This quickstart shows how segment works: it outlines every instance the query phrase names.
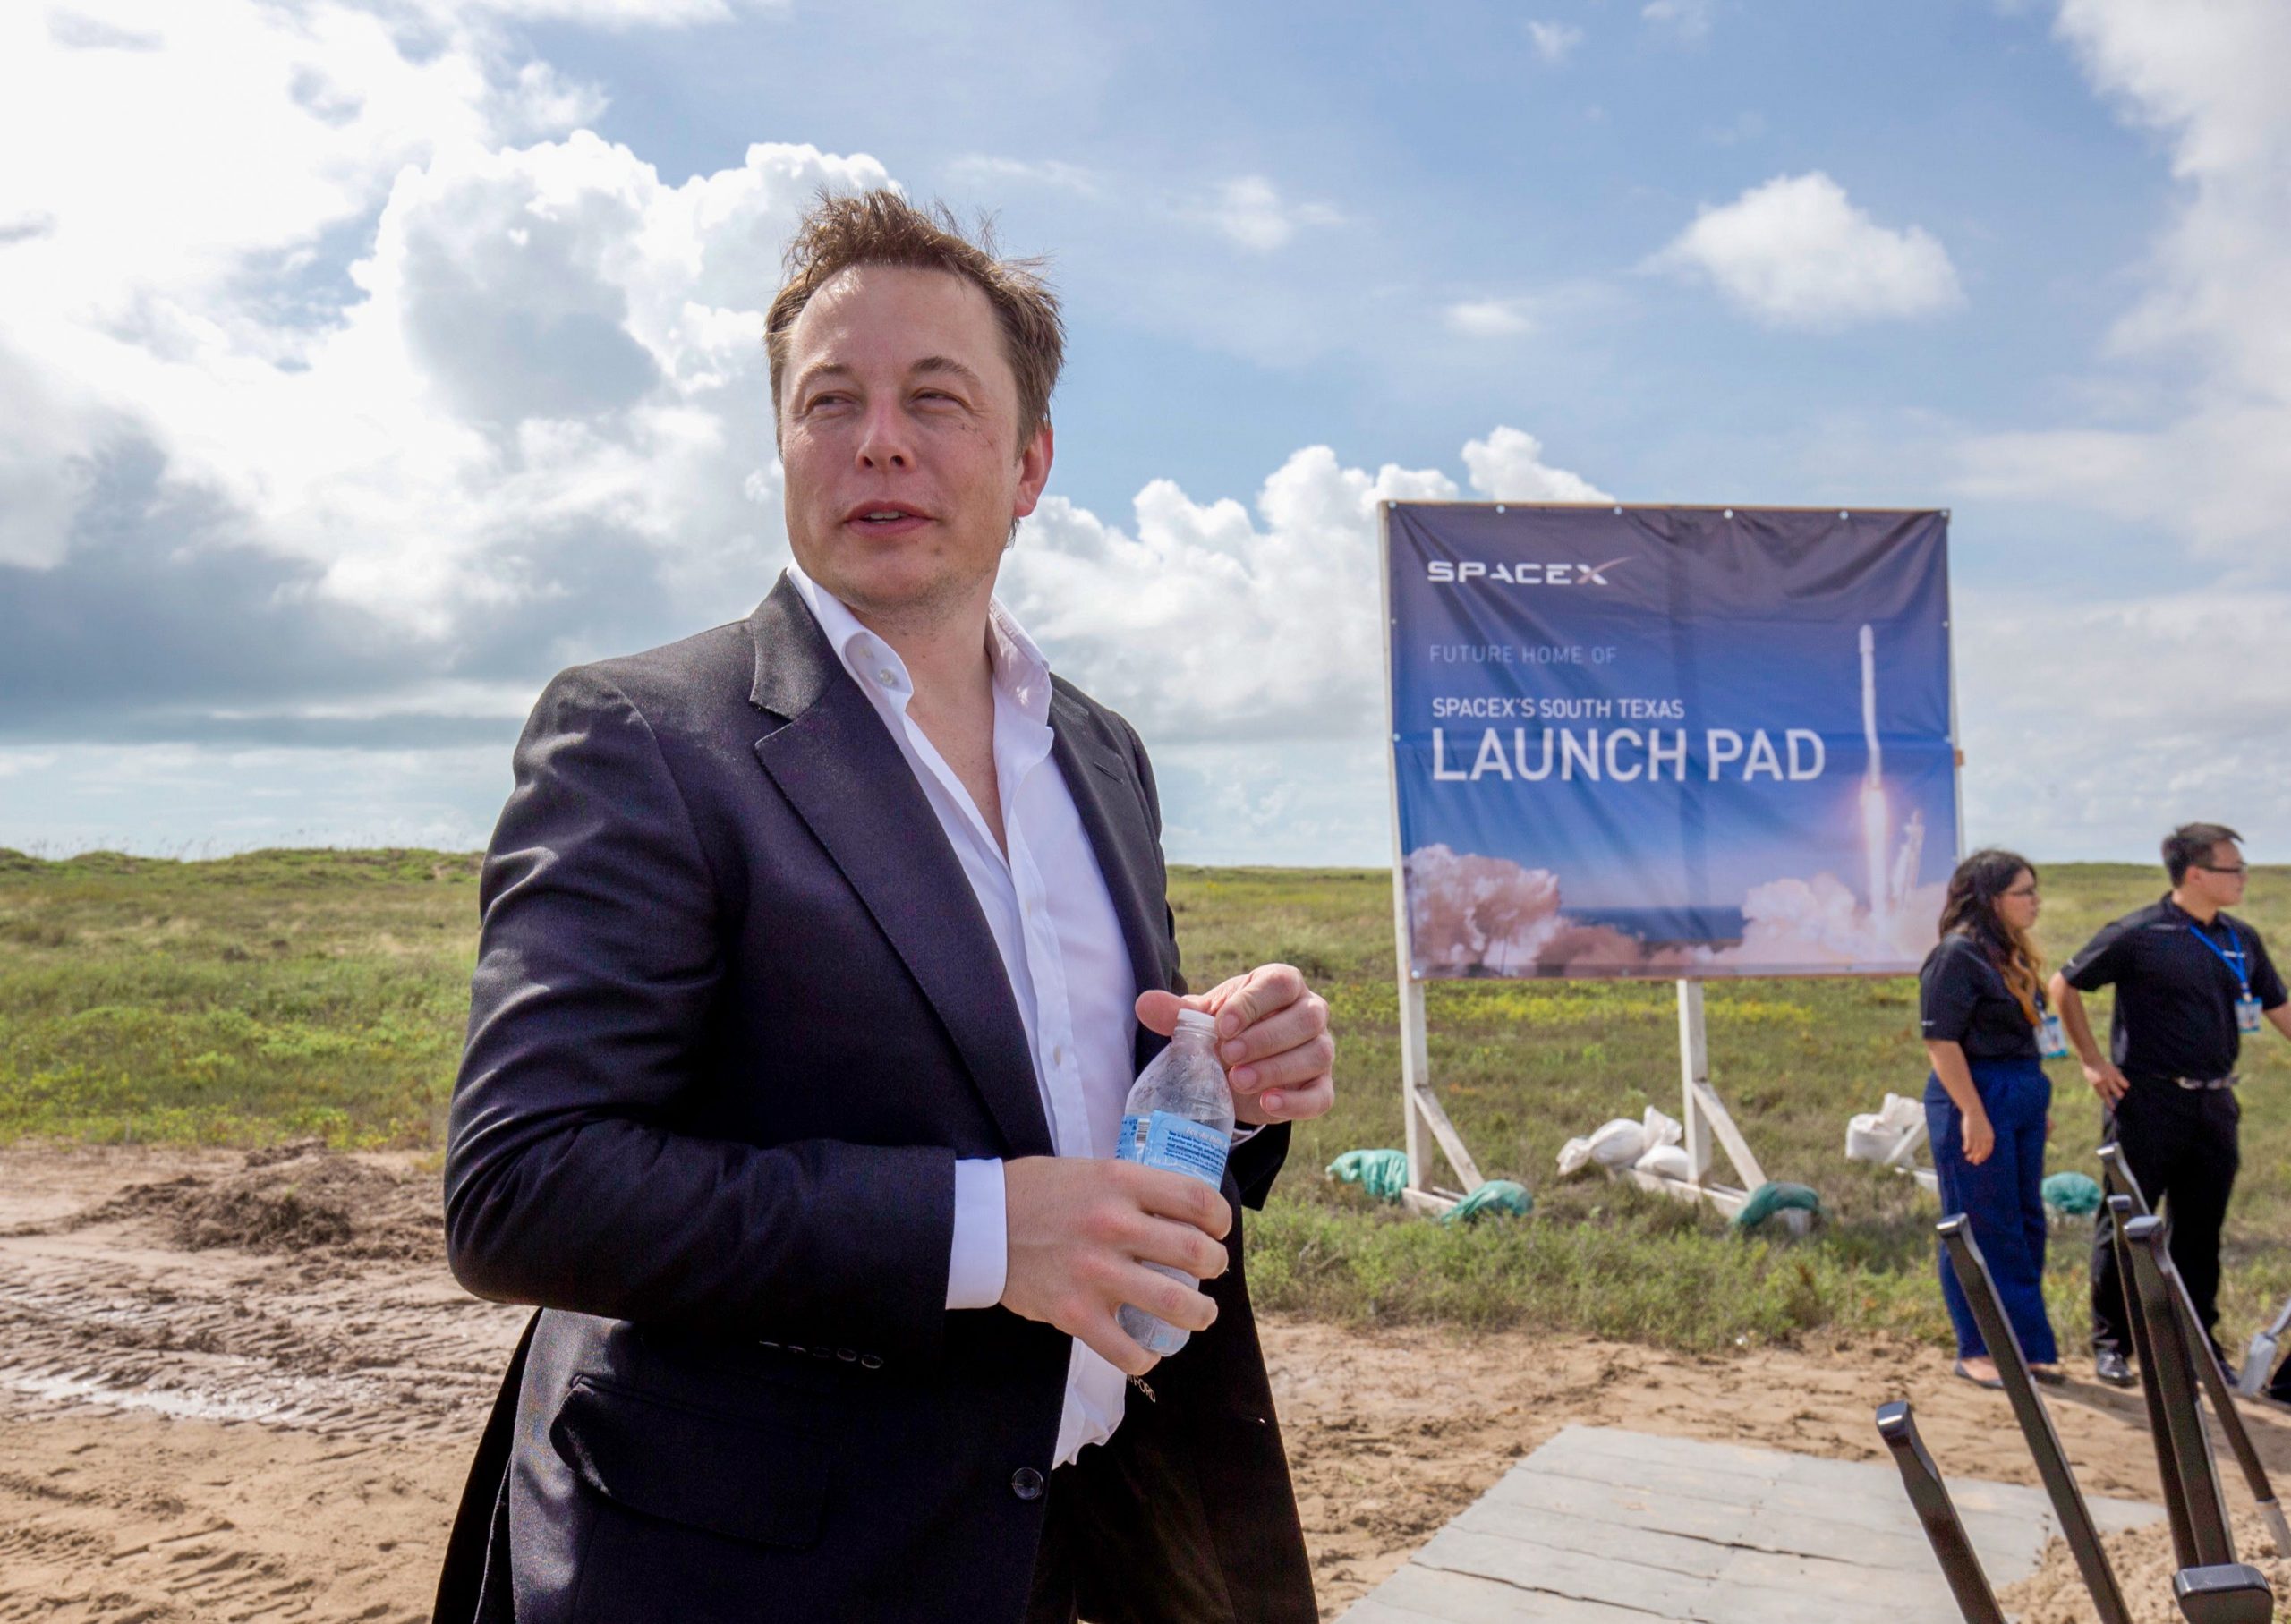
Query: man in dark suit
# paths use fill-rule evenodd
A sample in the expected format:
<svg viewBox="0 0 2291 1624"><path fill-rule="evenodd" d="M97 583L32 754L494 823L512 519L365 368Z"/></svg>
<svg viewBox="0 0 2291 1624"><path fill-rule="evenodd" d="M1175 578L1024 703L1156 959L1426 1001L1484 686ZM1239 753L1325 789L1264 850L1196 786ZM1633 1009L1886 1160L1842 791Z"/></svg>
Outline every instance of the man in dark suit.
<svg viewBox="0 0 2291 1624"><path fill-rule="evenodd" d="M1060 680L991 595L1001 551L1047 481L1060 335L1055 301L1034 276L889 193L822 201L802 228L766 327L794 566L745 622L558 676L532 712L483 875L481 944L445 1175L455 1272L479 1295L540 1305L473 1473L440 1588L439 1617L563 1620L1310 1620L1316 1614L1302 1539L1242 1274L1238 1207L1261 1205L1297 1120L1332 1100L1326 1007L1289 966L1267 965L1182 1002L1214 1012L1239 1120L1222 1187L1110 1158L1128 1082L1173 1028L1182 991L1147 756L1128 724ZM1126 1302L1196 1333L1160 1367L1116 1322Z"/></svg>

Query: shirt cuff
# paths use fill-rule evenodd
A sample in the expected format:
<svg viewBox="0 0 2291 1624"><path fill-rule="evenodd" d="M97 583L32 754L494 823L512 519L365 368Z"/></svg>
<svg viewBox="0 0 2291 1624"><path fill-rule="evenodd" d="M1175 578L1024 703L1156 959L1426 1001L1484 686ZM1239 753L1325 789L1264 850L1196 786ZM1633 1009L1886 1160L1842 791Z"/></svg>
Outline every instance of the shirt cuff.
<svg viewBox="0 0 2291 1624"><path fill-rule="evenodd" d="M992 1308L1001 1299L1007 1281L1008 1251L1004 1168L1001 1160L958 1160L955 1163L953 1232L946 1305L949 1310Z"/></svg>

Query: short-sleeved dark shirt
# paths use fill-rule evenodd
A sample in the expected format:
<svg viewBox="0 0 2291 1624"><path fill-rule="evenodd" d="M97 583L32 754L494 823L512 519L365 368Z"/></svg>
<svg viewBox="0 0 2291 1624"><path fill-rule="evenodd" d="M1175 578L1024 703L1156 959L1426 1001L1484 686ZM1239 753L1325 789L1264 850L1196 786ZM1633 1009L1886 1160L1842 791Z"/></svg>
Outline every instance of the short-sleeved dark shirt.
<svg viewBox="0 0 2291 1624"><path fill-rule="evenodd" d="M1943 938L1926 957L1920 973L1920 1009L1922 1035L1926 1040L1956 1042L1969 1059L2037 1059L2041 1057L2037 1032L1984 947L1968 935L1954 932Z"/></svg>
<svg viewBox="0 0 2291 1624"><path fill-rule="evenodd" d="M2251 991L2264 1009L2274 1009L2291 1000L2259 934L2247 923L2223 913L2204 927L2167 897L2155 905L2106 925L2062 970L2068 983L2082 991L2116 987L2110 1051L2116 1065L2130 1077L2217 1079L2234 1071L2241 1048L2234 1009L2241 986L2225 955L2243 954ZM2212 946L2197 940L2199 930Z"/></svg>

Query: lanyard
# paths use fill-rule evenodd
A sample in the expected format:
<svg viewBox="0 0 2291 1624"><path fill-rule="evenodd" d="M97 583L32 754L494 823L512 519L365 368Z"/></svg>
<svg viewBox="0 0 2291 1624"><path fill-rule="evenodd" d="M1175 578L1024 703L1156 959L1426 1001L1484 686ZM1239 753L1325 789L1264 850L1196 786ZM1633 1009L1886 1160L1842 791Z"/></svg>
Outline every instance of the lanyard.
<svg viewBox="0 0 2291 1624"><path fill-rule="evenodd" d="M2189 927L2191 933L2228 968L2238 982L2239 992L2244 999L2250 999L2251 993L2246 957L2241 945L2240 934L2230 921L2227 927L2234 946L2232 952L2222 948L2192 922Z"/></svg>

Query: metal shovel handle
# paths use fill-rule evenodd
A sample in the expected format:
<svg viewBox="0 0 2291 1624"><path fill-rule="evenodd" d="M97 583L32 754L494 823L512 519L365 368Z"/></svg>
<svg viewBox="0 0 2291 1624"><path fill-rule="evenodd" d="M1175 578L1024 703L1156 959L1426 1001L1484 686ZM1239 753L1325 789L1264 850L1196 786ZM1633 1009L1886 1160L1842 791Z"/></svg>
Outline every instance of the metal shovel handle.
<svg viewBox="0 0 2291 1624"><path fill-rule="evenodd" d="M2207 1339L2201 1348L2191 1347L2171 1288L2161 1220L2147 1217L2130 1219L2122 1230L2132 1266L2137 1312L2146 1320L2151 1369L2180 1478L2179 1490L2185 1505L2196 1560L2184 1567L2209 1567L2235 1562L2234 1548L2208 1439L2197 1405L2196 1360L2212 1357Z"/></svg>
<svg viewBox="0 0 2291 1624"><path fill-rule="evenodd" d="M1945 1218L1937 1228L1970 1309L2000 1377L2060 1525L2060 1532L2075 1560L2100 1624L2131 1624L2129 1611L2048 1413L2028 1372L2025 1359L1964 1214Z"/></svg>
<svg viewBox="0 0 2291 1624"><path fill-rule="evenodd" d="M1919 1436L1910 1402L1893 1400L1876 1411L1877 1428L1893 1456L1912 1504L1966 1624L2006 1624L2006 1619L1938 1468Z"/></svg>

